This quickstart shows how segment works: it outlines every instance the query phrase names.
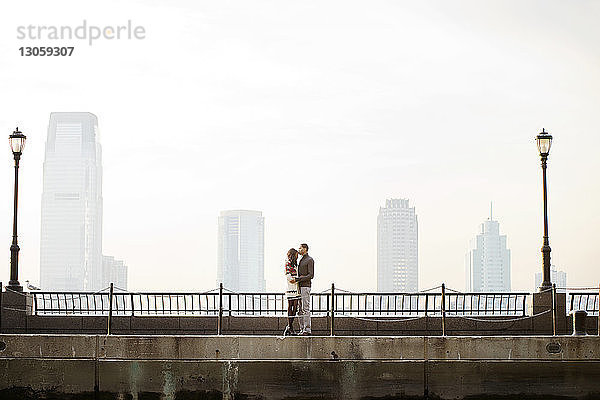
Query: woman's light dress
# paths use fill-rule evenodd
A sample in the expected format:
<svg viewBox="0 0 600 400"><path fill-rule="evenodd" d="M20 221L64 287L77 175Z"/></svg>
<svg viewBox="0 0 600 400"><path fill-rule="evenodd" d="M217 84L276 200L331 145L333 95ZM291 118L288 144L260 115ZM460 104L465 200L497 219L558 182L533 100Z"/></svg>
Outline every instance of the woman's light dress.
<svg viewBox="0 0 600 400"><path fill-rule="evenodd" d="M297 269L293 266L289 260L286 260L285 265L285 272L287 283L286 297L289 300L299 299L300 297L298 285L297 283L292 283L291 280L297 276Z"/></svg>

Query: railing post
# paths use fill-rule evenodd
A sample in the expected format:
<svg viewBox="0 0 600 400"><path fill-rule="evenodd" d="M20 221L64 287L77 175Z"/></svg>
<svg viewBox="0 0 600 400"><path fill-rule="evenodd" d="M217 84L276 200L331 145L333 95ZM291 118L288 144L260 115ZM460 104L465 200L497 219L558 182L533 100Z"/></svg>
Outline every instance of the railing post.
<svg viewBox="0 0 600 400"><path fill-rule="evenodd" d="M132 318L135 315L134 310L134 295L132 292L130 295L131 309L132 307L131 313Z"/></svg>
<svg viewBox="0 0 600 400"><path fill-rule="evenodd" d="M228 304L228 316L231 317L232 315L232 307L233 309L232 302L232 298L233 298L231 293L228 293L227 295L228 301L227 306ZM236 305L239 309L239 296L237 296L237 301Z"/></svg>
<svg viewBox="0 0 600 400"><path fill-rule="evenodd" d="M2 322L1 324L2 318L2 310L3 312L2 302L3 290L2 292L3 285L2 287L2 282L0 282L0 333L2 333ZM599 333L600 335L600 330Z"/></svg>
<svg viewBox="0 0 600 400"><path fill-rule="evenodd" d="M556 285L554 282L552 285L552 316L553 332L553 336L556 336L556 328L557 316L556 314L557 310L556 303Z"/></svg>
<svg viewBox="0 0 600 400"><path fill-rule="evenodd" d="M331 306L330 327L330 336L334 336L334 330L335 310L335 287L333 282L331 285Z"/></svg>
<svg viewBox="0 0 600 400"><path fill-rule="evenodd" d="M599 283L598 301L598 311L597 320L598 336L600 336L600 285Z"/></svg>
<svg viewBox="0 0 600 400"><path fill-rule="evenodd" d="M445 285L446 284L442 283L441 288L441 293L442 323L442 336L446 336L446 320L445 322L446 317L445 296Z"/></svg>
<svg viewBox="0 0 600 400"><path fill-rule="evenodd" d="M112 282L110 283L109 302L109 311L107 325L107 335L110 335L111 327L112 311L113 295L114 287Z"/></svg>
<svg viewBox="0 0 600 400"><path fill-rule="evenodd" d="M221 282L219 286L219 309L217 325L217 333L218 335L222 335L222 327L223 307L223 283Z"/></svg>

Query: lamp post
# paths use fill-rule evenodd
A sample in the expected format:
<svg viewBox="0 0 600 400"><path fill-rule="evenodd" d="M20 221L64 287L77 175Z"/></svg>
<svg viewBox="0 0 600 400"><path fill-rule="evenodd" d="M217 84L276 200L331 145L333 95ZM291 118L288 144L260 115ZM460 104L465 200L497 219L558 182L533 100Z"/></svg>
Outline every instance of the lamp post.
<svg viewBox="0 0 600 400"><path fill-rule="evenodd" d="M540 155L543 174L543 196L544 218L544 228L543 245L541 249L543 257L543 280L539 290L542 291L552 288L550 266L550 255L551 249L549 245L548 228L547 197L547 190L546 175L547 161L552 141L552 136L543 129L542 132L537 135L537 145Z"/></svg>
<svg viewBox="0 0 600 400"><path fill-rule="evenodd" d="M18 171L20 158L25 145L26 136L22 134L17 127L13 133L9 137L9 141L15 162L15 176L14 199L13 240L10 248L11 254L11 259L10 280L7 288L16 291L22 291L23 289L18 280L18 261L19 247L17 241L17 216L18 194Z"/></svg>

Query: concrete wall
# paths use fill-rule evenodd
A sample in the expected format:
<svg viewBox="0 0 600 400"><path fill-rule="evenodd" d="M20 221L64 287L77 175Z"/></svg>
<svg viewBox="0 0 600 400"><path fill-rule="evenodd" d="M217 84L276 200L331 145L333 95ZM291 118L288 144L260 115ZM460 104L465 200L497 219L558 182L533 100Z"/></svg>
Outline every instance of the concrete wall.
<svg viewBox="0 0 600 400"><path fill-rule="evenodd" d="M14 318L10 319L5 311L2 320L1 333L105 334L108 326L108 318L104 316L38 316L12 312ZM538 317L508 321L513 317L474 317L470 319L450 316L446 318L446 334L450 336L469 335L552 335L552 315L546 314ZM211 335L217 333L217 317L178 317L172 316L150 317L120 317L112 317L111 332L117 334L163 335L167 334L178 335ZM399 321L399 318L369 318L365 320L346 317L335 317L335 334L341 336L357 335L362 336L394 335L401 336L430 336L441 335L441 317L426 317L416 320ZM260 317L223 317L223 335L281 335L287 323L287 318L279 317ZM330 335L330 320L326 317L314 317L312 323L314 335ZM572 318L564 315L558 325L558 334L572 334ZM597 317L587 317L588 334L597 334Z"/></svg>
<svg viewBox="0 0 600 400"><path fill-rule="evenodd" d="M537 399L593 399L600 395L600 337L317 337L229 336L172 336L0 335L0 399L22 397L32 398L167 399L379 399L463 399L468 398Z"/></svg>

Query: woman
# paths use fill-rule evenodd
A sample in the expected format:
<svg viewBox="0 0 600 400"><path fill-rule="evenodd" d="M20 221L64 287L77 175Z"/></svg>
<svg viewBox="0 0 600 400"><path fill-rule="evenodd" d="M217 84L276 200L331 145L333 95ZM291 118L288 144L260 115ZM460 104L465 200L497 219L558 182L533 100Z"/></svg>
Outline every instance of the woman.
<svg viewBox="0 0 600 400"><path fill-rule="evenodd" d="M298 263L297 265L298 251L292 247L287 253L287 258L285 264L285 273L287 284L286 296L288 300L288 325L285 329L284 336L290 335L294 335L293 322L298 310L300 295L297 282L296 281Z"/></svg>

